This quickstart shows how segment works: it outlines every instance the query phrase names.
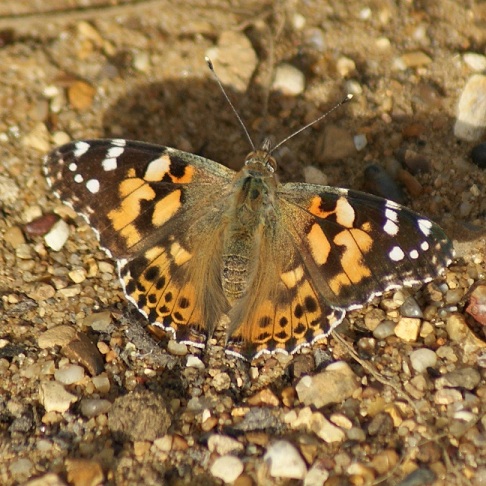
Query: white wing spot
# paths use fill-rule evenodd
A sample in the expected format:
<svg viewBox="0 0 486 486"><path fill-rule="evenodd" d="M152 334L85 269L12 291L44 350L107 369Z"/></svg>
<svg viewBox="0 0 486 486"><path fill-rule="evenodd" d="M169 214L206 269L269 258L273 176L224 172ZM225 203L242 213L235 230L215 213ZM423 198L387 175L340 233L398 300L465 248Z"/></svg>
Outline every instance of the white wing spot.
<svg viewBox="0 0 486 486"><path fill-rule="evenodd" d="M385 211L385 215L387 219L392 221L396 223L398 222L398 215L397 211L390 209L387 208Z"/></svg>
<svg viewBox="0 0 486 486"><path fill-rule="evenodd" d="M117 162L116 158L107 158L102 161L102 166L105 172L106 171L111 171L116 169L117 167Z"/></svg>
<svg viewBox="0 0 486 486"><path fill-rule="evenodd" d="M389 256L392 261L401 261L404 257L405 255L401 248L397 246L396 246L389 252Z"/></svg>
<svg viewBox="0 0 486 486"><path fill-rule="evenodd" d="M116 158L120 156L124 151L124 148L119 146L114 146L110 148L107 153L107 158Z"/></svg>
<svg viewBox="0 0 486 486"><path fill-rule="evenodd" d="M125 147L127 141L124 139L112 139L111 142L112 144L117 146L120 147Z"/></svg>
<svg viewBox="0 0 486 486"><path fill-rule="evenodd" d="M76 158L78 158L85 154L89 149L90 148L90 144L86 142L83 141L79 141L75 143L73 153Z"/></svg>
<svg viewBox="0 0 486 486"><path fill-rule="evenodd" d="M386 205L385 203L386 208L394 210L401 210L401 206L397 203L393 201L389 200L386 200Z"/></svg>
<svg viewBox="0 0 486 486"><path fill-rule="evenodd" d="M418 221L418 225L420 230L425 236L429 236L430 234L430 230L432 227L432 222L428 220L424 219L419 219Z"/></svg>
<svg viewBox="0 0 486 486"><path fill-rule="evenodd" d="M397 224L390 219L388 219L383 227L383 230L390 236L396 236L399 230L399 228Z"/></svg>
<svg viewBox="0 0 486 486"><path fill-rule="evenodd" d="M76 172L78 167L76 163L73 162L69 164L68 169L73 172Z"/></svg>
<svg viewBox="0 0 486 486"><path fill-rule="evenodd" d="M82 183L84 180L83 176L80 174L76 174L74 177L74 181L77 183Z"/></svg>
<svg viewBox="0 0 486 486"><path fill-rule="evenodd" d="M421 243L420 247L423 251L427 251L430 248L428 242L425 241Z"/></svg>
<svg viewBox="0 0 486 486"><path fill-rule="evenodd" d="M86 182L86 187L90 192L94 194L98 193L100 188L100 184L98 180L96 179L91 179Z"/></svg>
<svg viewBox="0 0 486 486"><path fill-rule="evenodd" d="M416 259L420 256L419 255L418 251L414 249L415 250L413 250L409 253L410 257L410 258L415 259Z"/></svg>

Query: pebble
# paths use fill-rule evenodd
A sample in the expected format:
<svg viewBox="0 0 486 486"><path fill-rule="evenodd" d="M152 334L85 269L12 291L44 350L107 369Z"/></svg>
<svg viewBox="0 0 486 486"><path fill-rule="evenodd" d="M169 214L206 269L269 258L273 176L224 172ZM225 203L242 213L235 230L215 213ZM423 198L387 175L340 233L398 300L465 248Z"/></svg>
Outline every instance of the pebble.
<svg viewBox="0 0 486 486"><path fill-rule="evenodd" d="M400 307L400 313L403 317L416 318L423 318L423 313L420 307L414 297L409 296Z"/></svg>
<svg viewBox="0 0 486 486"><path fill-rule="evenodd" d="M78 268L71 270L68 274L69 278L75 283L77 284L81 283L86 280L87 274L86 275L86 270L83 268Z"/></svg>
<svg viewBox="0 0 486 486"><path fill-rule="evenodd" d="M316 167L311 165L309 165L303 168L304 179L306 183L315 184L326 185L328 184L328 180L327 176L323 172L323 171Z"/></svg>
<svg viewBox="0 0 486 486"><path fill-rule="evenodd" d="M96 93L96 88L90 84L84 81L79 80L73 82L69 87L67 92L68 94L68 99L72 107L77 110L82 111L88 110L92 106L94 97Z"/></svg>
<svg viewBox="0 0 486 486"><path fill-rule="evenodd" d="M300 401L306 405L314 405L317 409L332 403L339 403L348 398L360 387L358 379L348 364L342 361L338 361L330 365L322 372L313 376L306 375L296 384L296 390Z"/></svg>
<svg viewBox="0 0 486 486"><path fill-rule="evenodd" d="M37 344L39 348L44 349L51 348L55 346L64 346L69 343L76 338L77 332L75 328L70 326L63 325L54 327L45 331L39 336L37 340Z"/></svg>
<svg viewBox="0 0 486 486"><path fill-rule="evenodd" d="M177 341L173 339L169 340L167 347L168 351L168 352L176 356L186 356L188 353L188 348L186 344L181 342L177 342Z"/></svg>
<svg viewBox="0 0 486 486"><path fill-rule="evenodd" d="M296 448L289 442L283 440L279 440L271 444L267 449L263 458L269 468L269 472L270 476L275 477L297 479L301 480L305 478L307 471L306 465L302 457Z"/></svg>
<svg viewBox="0 0 486 486"><path fill-rule="evenodd" d="M464 316L458 313L454 313L449 316L446 322L446 329L450 339L456 342L464 342L466 338L468 331Z"/></svg>
<svg viewBox="0 0 486 486"><path fill-rule="evenodd" d="M405 477L397 486L419 486L430 485L435 484L436 479L437 479L436 475L432 470L421 467L422 468L416 469Z"/></svg>
<svg viewBox="0 0 486 486"><path fill-rule="evenodd" d="M55 371L54 376L56 380L64 385L69 385L80 382L84 377L84 368L80 366L71 364L67 364Z"/></svg>
<svg viewBox="0 0 486 486"><path fill-rule="evenodd" d="M375 331L378 326L385 320L387 314L383 310L378 308L374 308L365 314L364 319L364 323L366 327L369 331Z"/></svg>
<svg viewBox="0 0 486 486"><path fill-rule="evenodd" d="M212 434L208 440L208 448L210 452L216 452L220 455L225 455L233 453L237 453L243 451L244 447L242 443L235 439L231 437L223 435L217 434Z"/></svg>
<svg viewBox="0 0 486 486"><path fill-rule="evenodd" d="M84 319L83 324L84 325L92 329L97 332L108 332L110 327L112 323L112 316L110 311L105 311L103 312L93 313L89 315Z"/></svg>
<svg viewBox="0 0 486 486"><path fill-rule="evenodd" d="M364 190L370 193L386 199L392 200L400 204L405 203L405 197L403 192L396 182L384 168L375 164L369 164L364 171Z"/></svg>
<svg viewBox="0 0 486 486"><path fill-rule="evenodd" d="M3 237L4 241L10 245L14 250L20 246L26 244L26 241L21 229L17 226L13 226L5 230Z"/></svg>
<svg viewBox="0 0 486 486"><path fill-rule="evenodd" d="M66 486L66 483L57 475L53 473L48 473L30 480L27 482L25 482L23 486Z"/></svg>
<svg viewBox="0 0 486 486"><path fill-rule="evenodd" d="M328 421L321 413L317 412L312 414L310 426L310 430L327 443L342 442L346 439L346 435L344 431L340 428Z"/></svg>
<svg viewBox="0 0 486 486"><path fill-rule="evenodd" d="M42 236L46 234L59 219L59 217L52 213L48 213L36 218L32 221L26 224L24 228L26 233L31 236Z"/></svg>
<svg viewBox="0 0 486 486"><path fill-rule="evenodd" d="M22 144L26 147L32 148L42 153L48 152L50 148L50 135L48 130L46 126L43 122L38 122L34 127L28 134L24 136L22 140Z"/></svg>
<svg viewBox="0 0 486 486"><path fill-rule="evenodd" d="M246 92L257 65L258 59L254 49L249 39L242 32L236 31L223 31L218 40L217 46L209 49L206 53L214 64L216 72L223 85L229 85L242 92Z"/></svg>
<svg viewBox="0 0 486 486"><path fill-rule="evenodd" d="M317 460L312 466L305 477L303 485L306 486L323 486L329 477L330 474L322 460Z"/></svg>
<svg viewBox="0 0 486 486"><path fill-rule="evenodd" d="M467 305L465 311L471 316L481 325L486 326L486 284L478 284L468 295L468 300Z"/></svg>
<svg viewBox="0 0 486 486"><path fill-rule="evenodd" d="M415 68L425 66L431 63L432 59L423 52L421 51L415 51L404 54L398 58L394 60L393 64L393 68L402 71L411 68Z"/></svg>
<svg viewBox="0 0 486 486"><path fill-rule="evenodd" d="M35 285L32 291L27 292L27 296L37 302L42 302L47 300L53 297L57 293L54 287L46 283L40 283Z"/></svg>
<svg viewBox="0 0 486 486"><path fill-rule="evenodd" d="M98 392L103 393L108 393L110 390L111 384L110 386L110 381L108 377L105 373L101 373L100 375L94 376L90 379Z"/></svg>
<svg viewBox="0 0 486 486"><path fill-rule="evenodd" d="M189 355L187 358L186 365L187 367L191 367L202 370L206 368L204 364L200 358L194 355Z"/></svg>
<svg viewBox="0 0 486 486"><path fill-rule="evenodd" d="M0 174L0 202L6 205L12 205L18 202L19 194L20 190L19 186L15 182L15 181L10 178Z"/></svg>
<svg viewBox="0 0 486 486"><path fill-rule="evenodd" d="M152 441L159 437L163 437L167 432L171 424L171 417L164 403L162 396L147 390L137 392L132 392L126 395L116 398L108 414L108 427L113 434L122 438L127 438L133 441Z"/></svg>
<svg viewBox="0 0 486 486"><path fill-rule="evenodd" d="M104 475L100 464L94 460L69 458L65 460L65 465L67 473L67 479L70 485L75 486L97 486L103 483L104 479Z"/></svg>
<svg viewBox="0 0 486 486"><path fill-rule="evenodd" d="M391 336L395 335L394 331L396 326L396 323L390 320L386 320L377 326L375 330L373 331L373 335L376 339L381 340L383 340Z"/></svg>
<svg viewBox="0 0 486 486"><path fill-rule="evenodd" d="M32 472L34 466L32 462L27 458L20 458L15 460L11 463L9 467L9 471L13 478L16 482L21 483L28 479Z"/></svg>
<svg viewBox="0 0 486 486"><path fill-rule="evenodd" d="M353 137L349 131L335 125L330 124L325 126L324 130L317 140L315 150L315 159L320 162L325 162L348 158L356 154L356 150Z"/></svg>
<svg viewBox="0 0 486 486"><path fill-rule="evenodd" d="M459 403L462 401L462 397L461 392L453 388L445 388L437 391L434 395L434 403L444 405L449 405L455 403Z"/></svg>
<svg viewBox="0 0 486 486"><path fill-rule="evenodd" d="M480 168L482 169L486 169L486 142L482 142L484 143L477 144L471 151L471 158L472 162Z"/></svg>
<svg viewBox="0 0 486 486"><path fill-rule="evenodd" d="M44 240L47 246L54 251L60 251L68 239L69 237L69 226L64 220L60 219L54 224L48 233L44 236Z"/></svg>
<svg viewBox="0 0 486 486"><path fill-rule="evenodd" d="M355 147L358 152L362 150L367 146L368 142L366 135L367 134L358 134L353 137Z"/></svg>
<svg viewBox="0 0 486 486"><path fill-rule="evenodd" d="M278 407L280 402L273 392L269 388L265 388L248 398L247 403L251 406L263 406Z"/></svg>
<svg viewBox="0 0 486 486"><path fill-rule="evenodd" d="M410 361L413 369L418 373L422 373L427 370L427 368L436 366L437 361L437 357L436 353L432 350L426 348L422 348L413 351L410 355Z"/></svg>
<svg viewBox="0 0 486 486"><path fill-rule="evenodd" d="M222 480L226 483L233 483L240 476L244 469L243 462L238 458L234 456L229 455L225 455L216 459L211 466L210 469L211 474L215 477Z"/></svg>
<svg viewBox="0 0 486 486"><path fill-rule="evenodd" d="M64 413L70 408L71 404L79 400L76 396L66 391L61 383L54 381L42 382L39 391L39 398L41 403L46 411L47 412L57 412Z"/></svg>
<svg viewBox="0 0 486 486"><path fill-rule="evenodd" d="M80 410L83 415L88 418L95 417L99 415L108 413L111 407L111 402L105 399L95 399L86 398L81 400L80 405Z"/></svg>
<svg viewBox="0 0 486 486"><path fill-rule="evenodd" d="M62 348L62 353L71 360L77 362L86 368L91 375L94 376L99 374L104 371L104 360L96 345L89 339L87 335L81 332L77 332L75 338Z"/></svg>
<svg viewBox="0 0 486 486"><path fill-rule="evenodd" d="M486 56L473 52L467 52L463 54L463 59L465 63L470 68L475 72L479 72L486 71Z"/></svg>
<svg viewBox="0 0 486 486"><path fill-rule="evenodd" d="M407 342L414 342L417 340L419 333L421 321L420 319L414 318L402 317L398 322L394 330L395 335L401 339Z"/></svg>
<svg viewBox="0 0 486 486"><path fill-rule="evenodd" d="M275 72L275 77L272 86L272 90L279 91L288 96L297 96L305 91L305 76L301 71L292 65L287 63L283 63L278 65Z"/></svg>
<svg viewBox="0 0 486 486"><path fill-rule="evenodd" d="M442 388L446 387L451 388L463 388L469 390L475 389L479 384L481 380L481 375L475 368L469 367L454 370L443 375L435 381L436 388Z"/></svg>
<svg viewBox="0 0 486 486"><path fill-rule="evenodd" d="M479 140L482 136L486 128L486 75L475 74L469 78L459 100L456 120L454 128L454 135L460 139L473 142Z"/></svg>
<svg viewBox="0 0 486 486"><path fill-rule="evenodd" d="M391 449L386 449L376 455L373 459L370 464L380 475L385 475L395 467L398 463L400 458L395 450Z"/></svg>

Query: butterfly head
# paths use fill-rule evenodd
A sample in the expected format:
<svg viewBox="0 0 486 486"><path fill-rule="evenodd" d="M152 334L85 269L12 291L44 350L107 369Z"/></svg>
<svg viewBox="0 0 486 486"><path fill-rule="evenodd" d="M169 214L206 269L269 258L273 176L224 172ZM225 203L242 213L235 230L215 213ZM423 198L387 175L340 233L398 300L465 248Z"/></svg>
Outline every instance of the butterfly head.
<svg viewBox="0 0 486 486"><path fill-rule="evenodd" d="M270 141L267 137L264 141L261 148L254 150L248 154L245 160L245 168L250 172L263 173L268 175L272 175L276 172L277 164L275 158L271 154L270 145Z"/></svg>

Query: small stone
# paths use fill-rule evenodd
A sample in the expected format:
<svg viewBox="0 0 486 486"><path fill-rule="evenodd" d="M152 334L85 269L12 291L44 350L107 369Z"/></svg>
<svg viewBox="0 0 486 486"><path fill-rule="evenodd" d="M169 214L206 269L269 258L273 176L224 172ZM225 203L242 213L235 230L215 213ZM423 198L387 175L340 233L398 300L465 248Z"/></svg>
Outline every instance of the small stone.
<svg viewBox="0 0 486 486"><path fill-rule="evenodd" d="M421 309L416 300L412 296L408 296L400 308L400 313L403 317L418 318L422 318L423 314Z"/></svg>
<svg viewBox="0 0 486 486"><path fill-rule="evenodd" d="M105 311L103 312L93 313L87 316L86 317L83 322L84 325L89 327L97 332L108 332L110 327L112 323L112 316L110 311Z"/></svg>
<svg viewBox="0 0 486 486"><path fill-rule="evenodd" d="M455 313L450 315L446 322L446 329L449 336L452 341L459 342L464 342L468 333L467 325L464 316L458 313Z"/></svg>
<svg viewBox="0 0 486 486"><path fill-rule="evenodd" d="M62 346L66 345L70 342L76 337L77 333L76 329L70 326L66 325L61 325L44 331L38 338L38 344L39 348L44 349L56 346Z"/></svg>
<svg viewBox="0 0 486 486"><path fill-rule="evenodd" d="M67 479L70 485L75 486L97 486L104 482L104 475L101 467L99 463L95 461L86 459L79 459L67 458L65 463L67 474Z"/></svg>
<svg viewBox="0 0 486 486"><path fill-rule="evenodd" d="M468 298L467 305L465 310L475 321L484 326L486 326L486 284L482 283L474 287L468 294Z"/></svg>
<svg viewBox="0 0 486 486"><path fill-rule="evenodd" d="M442 405L449 405L455 403L459 403L462 401L462 397L461 393L457 390L452 388L445 388L437 391L434 395L434 403Z"/></svg>
<svg viewBox="0 0 486 486"><path fill-rule="evenodd" d="M64 385L69 385L80 382L84 377L84 368L80 366L71 364L67 364L58 369L54 374L56 380Z"/></svg>
<svg viewBox="0 0 486 486"><path fill-rule="evenodd" d="M324 485L329 477L330 473L326 468L325 464L323 460L318 459L312 466L309 470L304 480L303 486L324 486Z"/></svg>
<svg viewBox="0 0 486 486"><path fill-rule="evenodd" d="M103 393L108 393L110 390L111 384L110 386L110 381L108 377L105 373L101 373L101 374L92 377L91 380L98 392Z"/></svg>
<svg viewBox="0 0 486 486"><path fill-rule="evenodd" d="M279 407L279 400L271 390L267 388L261 390L252 396L248 398L247 402L251 406L264 406Z"/></svg>
<svg viewBox="0 0 486 486"><path fill-rule="evenodd" d="M486 56L473 52L467 52L463 54L463 59L465 63L469 67L475 72L479 72L486 71Z"/></svg>
<svg viewBox="0 0 486 486"><path fill-rule="evenodd" d="M348 398L360 387L359 382L356 376L351 369L346 363L342 362L336 362L330 365L322 372L313 376L305 376L296 384L296 390L300 401L306 405L311 405L320 408L331 403L339 403Z"/></svg>
<svg viewBox="0 0 486 486"><path fill-rule="evenodd" d="M37 302L42 302L47 300L53 297L56 293L55 288L48 284L44 283L40 283L35 285L33 291L27 293L27 296Z"/></svg>
<svg viewBox="0 0 486 486"><path fill-rule="evenodd" d="M426 348L422 348L414 351L410 354L410 359L412 367L417 373L422 373L427 370L427 368L436 366L437 360L437 356L435 352L431 350Z"/></svg>
<svg viewBox="0 0 486 486"><path fill-rule="evenodd" d="M168 352L176 356L186 356L188 353L188 348L186 344L181 342L179 342L173 339L169 340L167 347L168 351Z"/></svg>
<svg viewBox="0 0 486 486"><path fill-rule="evenodd" d="M95 344L89 339L87 335L81 332L77 332L75 338L62 348L62 353L71 360L77 362L86 368L91 375L94 376L100 374L104 369L104 362L101 354Z"/></svg>
<svg viewBox="0 0 486 486"><path fill-rule="evenodd" d="M112 405L111 402L105 399L90 399L86 398L81 400L80 405L80 410L83 415L88 418L95 417L99 415L108 413Z"/></svg>
<svg viewBox="0 0 486 486"><path fill-rule="evenodd" d="M26 458L18 458L12 462L9 466L9 471L12 476L17 484L22 483L30 477L34 466L30 459Z"/></svg>
<svg viewBox="0 0 486 486"><path fill-rule="evenodd" d="M384 475L396 467L400 458L395 450L391 449L386 449L375 456L370 464L380 475Z"/></svg>
<svg viewBox="0 0 486 486"><path fill-rule="evenodd" d="M244 92L246 91L257 66L258 58L249 39L242 32L236 31L223 31L219 37L217 47L212 48L207 51L207 55L214 63L216 71L223 85L232 85L236 90Z"/></svg>
<svg viewBox="0 0 486 486"><path fill-rule="evenodd" d="M212 381L211 383L215 390L219 392L225 390L229 389L231 385L231 379L229 375L225 372L220 372L214 376Z"/></svg>
<svg viewBox="0 0 486 486"><path fill-rule="evenodd" d="M400 319L394 330L395 335L401 339L407 342L415 342L418 337L420 328L421 320L416 318L409 318L405 317Z"/></svg>
<svg viewBox="0 0 486 486"><path fill-rule="evenodd" d="M27 244L21 229L17 225L12 227L8 228L5 232L3 236L4 241L10 245L14 250L21 245Z"/></svg>
<svg viewBox="0 0 486 486"><path fill-rule="evenodd" d="M356 150L353 137L346 129L333 125L326 125L322 134L318 139L316 144L315 153L316 160L325 162L343 159L355 155Z"/></svg>
<svg viewBox="0 0 486 486"><path fill-rule="evenodd" d="M305 76L301 71L292 65L287 63L282 63L276 67L274 80L271 88L276 91L281 91L284 95L291 96L296 96L304 92L305 88Z"/></svg>
<svg viewBox="0 0 486 486"><path fill-rule="evenodd" d="M328 421L321 413L317 412L312 414L312 417L310 425L310 430L327 443L342 442L346 439L346 435L344 431L340 428L334 425L329 421Z"/></svg>
<svg viewBox="0 0 486 486"><path fill-rule="evenodd" d="M78 400L76 396L68 392L64 389L63 385L55 381L50 381L41 383L39 393L40 402L44 407L47 412L56 412L65 413L70 407L70 405Z"/></svg>
<svg viewBox="0 0 486 486"><path fill-rule="evenodd" d="M163 401L162 396L146 390L139 392L133 392L123 396L116 398L108 414L108 426L111 432L117 436L128 438L133 441L152 441L166 434L171 424L171 420L170 415Z"/></svg>
<svg viewBox="0 0 486 486"><path fill-rule="evenodd" d="M381 166L374 164L369 164L364 171L364 189L365 191L383 198L391 200L401 204L405 203L405 197L403 191L387 171Z"/></svg>
<svg viewBox="0 0 486 486"><path fill-rule="evenodd" d="M46 234L53 226L59 219L59 217L52 213L48 213L36 218L30 222L25 225L25 231L28 235L33 236L42 236Z"/></svg>
<svg viewBox="0 0 486 486"><path fill-rule="evenodd" d="M457 138L469 141L476 141L481 138L486 128L486 75L474 74L467 82L462 92L458 105L458 111L456 121L454 128L454 134Z"/></svg>
<svg viewBox="0 0 486 486"><path fill-rule="evenodd" d="M398 58L393 62L393 67L398 70L405 70L411 68L415 68L425 66L431 63L432 59L424 53L420 51L415 51L404 54Z"/></svg>
<svg viewBox="0 0 486 486"><path fill-rule="evenodd" d="M18 202L19 192L20 194L20 188L12 178L5 176L0 174L0 202L6 205L12 205Z"/></svg>
<svg viewBox="0 0 486 486"><path fill-rule="evenodd" d="M394 331L396 326L395 322L388 320L386 320L379 324L373 332L373 336L378 340L383 340L391 336L395 335Z"/></svg>
<svg viewBox="0 0 486 486"><path fill-rule="evenodd" d="M84 111L88 109L92 106L93 100L96 93L96 89L88 83L84 81L79 80L72 83L68 90L68 98L71 105L74 108L81 111Z"/></svg>
<svg viewBox="0 0 486 486"><path fill-rule="evenodd" d="M486 169L486 142L482 142L484 143L477 144L471 151L471 159L473 163L477 166L482 169Z"/></svg>
<svg viewBox="0 0 486 486"><path fill-rule="evenodd" d="M211 466L210 469L211 474L215 477L222 480L226 483L233 483L240 476L244 469L243 462L238 458L234 456L229 455L225 455L216 459Z"/></svg>
<svg viewBox="0 0 486 486"><path fill-rule="evenodd" d="M66 486L66 483L57 475L53 473L48 473L41 476L35 478L23 483L23 486Z"/></svg>
<svg viewBox="0 0 486 486"><path fill-rule="evenodd" d="M73 270L68 273L69 278L75 283L77 284L81 283L86 280L87 275L85 270L82 268L78 268Z"/></svg>
<svg viewBox="0 0 486 486"><path fill-rule="evenodd" d="M445 387L452 388L463 388L469 390L475 389L479 384L481 380L481 375L475 368L465 367L466 368L459 369L449 372L438 378L435 382L437 388L441 388Z"/></svg>
<svg viewBox="0 0 486 486"><path fill-rule="evenodd" d="M365 134L358 134L353 137L355 147L358 152L362 150L366 147L368 142Z"/></svg>
<svg viewBox="0 0 486 486"><path fill-rule="evenodd" d="M205 369L205 365L199 357L193 355L189 355L187 358L186 365L188 367L192 367L200 370Z"/></svg>
<svg viewBox="0 0 486 486"><path fill-rule="evenodd" d="M69 236L69 227L64 220L60 219L54 224L48 233L44 236L44 240L47 246L54 251L60 251L66 242Z"/></svg>
<svg viewBox="0 0 486 486"><path fill-rule="evenodd" d="M269 468L269 472L270 476L275 477L297 479L301 480L305 478L307 471L306 464L296 448L290 443L284 440L280 440L273 443L268 447L263 459L267 464Z"/></svg>
<svg viewBox="0 0 486 486"><path fill-rule="evenodd" d="M326 185L328 184L328 180L327 176L323 172L323 171L316 167L311 165L307 165L309 166L304 167L303 171L304 175L304 179L306 183L315 184Z"/></svg>
<svg viewBox="0 0 486 486"><path fill-rule="evenodd" d="M42 153L48 152L50 148L50 135L48 130L46 126L43 122L38 122L34 127L22 140L23 145L27 147L32 148Z"/></svg>
<svg viewBox="0 0 486 486"><path fill-rule="evenodd" d="M356 74L356 66L355 61L345 56L342 56L337 59L336 64L336 69L340 76L344 78L351 76Z"/></svg>
<svg viewBox="0 0 486 486"><path fill-rule="evenodd" d="M369 331L375 331L379 324L380 324L386 319L386 312L379 308L375 308L365 314L364 319L364 323L366 327Z"/></svg>
<svg viewBox="0 0 486 486"><path fill-rule="evenodd" d="M224 455L228 454L241 452L244 448L243 444L235 439L228 436L217 434L212 434L208 440L208 448L210 452L216 452L220 455Z"/></svg>

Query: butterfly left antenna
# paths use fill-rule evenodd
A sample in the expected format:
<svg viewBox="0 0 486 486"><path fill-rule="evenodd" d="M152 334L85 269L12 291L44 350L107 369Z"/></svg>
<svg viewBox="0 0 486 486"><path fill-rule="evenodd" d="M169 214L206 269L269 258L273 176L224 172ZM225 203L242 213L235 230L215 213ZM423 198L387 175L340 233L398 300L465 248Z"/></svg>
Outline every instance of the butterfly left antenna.
<svg viewBox="0 0 486 486"><path fill-rule="evenodd" d="M206 56L205 59L207 64L219 86L223 94L235 115L245 134L248 139L254 152L256 148L244 123L241 118L233 104L227 94L219 78L216 73L212 62L209 57Z"/></svg>

